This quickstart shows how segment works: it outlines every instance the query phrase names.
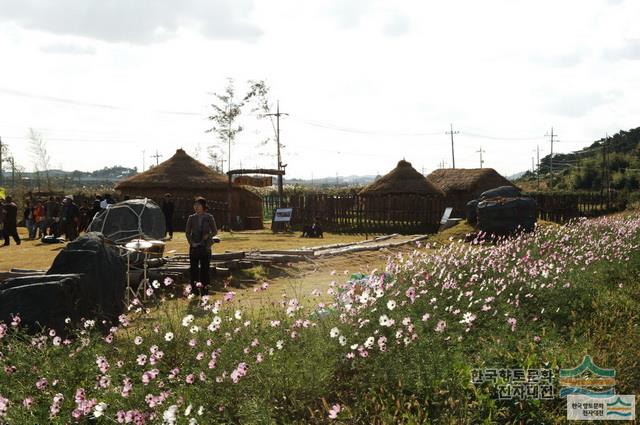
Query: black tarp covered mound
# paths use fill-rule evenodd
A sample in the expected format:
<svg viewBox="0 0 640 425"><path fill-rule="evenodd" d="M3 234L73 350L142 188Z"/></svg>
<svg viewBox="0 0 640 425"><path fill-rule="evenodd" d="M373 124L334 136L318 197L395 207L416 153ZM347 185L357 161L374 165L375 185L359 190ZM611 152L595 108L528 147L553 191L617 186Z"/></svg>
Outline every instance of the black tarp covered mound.
<svg viewBox="0 0 640 425"><path fill-rule="evenodd" d="M64 275L27 276L9 279L0 284L0 321L9 322L13 315L19 315L22 320L22 326L37 332L41 327L52 328L58 330L64 329L66 317L68 317L77 322L80 318L81 300L81 275Z"/></svg>
<svg viewBox="0 0 640 425"><path fill-rule="evenodd" d="M519 231L530 231L534 230L537 217L537 206L535 200L528 198L521 197L517 198L496 198L479 202L477 208L478 229L488 234L499 235L507 235Z"/></svg>
<svg viewBox="0 0 640 425"><path fill-rule="evenodd" d="M477 208L479 201L477 200L470 200L466 205L466 219L469 224L475 225L477 222Z"/></svg>
<svg viewBox="0 0 640 425"><path fill-rule="evenodd" d="M124 300L126 285L126 270L124 262L116 249L106 243L101 234L90 233L80 237L67 245L57 256L48 272L43 276L32 276L9 279L0 284L0 321L9 321L12 314L20 314L24 324L32 329L41 326L62 330L66 317L76 322L82 318L104 320L108 323L114 322L124 309Z"/></svg>
<svg viewBox="0 0 640 425"><path fill-rule="evenodd" d="M88 232L99 232L105 235L106 238L118 243L126 242L132 239L140 238L149 239L162 239L165 235L165 217L160 207L150 199L134 199L125 201L111 205L105 210L96 215L88 227Z"/></svg>
<svg viewBox="0 0 640 425"><path fill-rule="evenodd" d="M481 201L493 198L513 198L520 197L521 192L519 188L512 186L501 186L496 188L488 190L482 193L479 198L479 201Z"/></svg>

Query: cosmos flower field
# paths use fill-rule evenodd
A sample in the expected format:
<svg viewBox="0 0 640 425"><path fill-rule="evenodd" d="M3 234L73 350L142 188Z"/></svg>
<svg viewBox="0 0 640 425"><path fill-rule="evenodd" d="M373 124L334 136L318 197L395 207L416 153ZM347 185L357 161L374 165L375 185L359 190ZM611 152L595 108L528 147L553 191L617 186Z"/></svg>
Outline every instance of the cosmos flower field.
<svg viewBox="0 0 640 425"><path fill-rule="evenodd" d="M535 232L495 243L453 241L437 246L416 246L416 250L389 258L386 269L367 275L337 273L327 276L328 290L282 297L280 304L249 305L232 292L213 297L195 295L194 288L178 286L169 280L154 283L146 302L135 301L118 323L105 332L91 319L62 336L48 329L37 335L23 333L18 316L10 323L0 324L0 423L16 424L119 423L146 424L285 423L462 423L555 422L565 417L564 400L495 400L491 386L473 386L470 369L492 366L554 369L575 366L585 354L618 371L618 393L634 394L640 389L639 339L640 267L640 217L626 215L574 222L567 225L538 228ZM273 291L266 281L254 291Z"/></svg>

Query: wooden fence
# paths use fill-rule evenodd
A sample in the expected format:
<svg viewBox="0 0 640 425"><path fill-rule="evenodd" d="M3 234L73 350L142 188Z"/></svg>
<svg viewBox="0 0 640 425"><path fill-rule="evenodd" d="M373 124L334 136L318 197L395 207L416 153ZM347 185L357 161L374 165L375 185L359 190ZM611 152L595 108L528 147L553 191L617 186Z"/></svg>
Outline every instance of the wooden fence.
<svg viewBox="0 0 640 425"><path fill-rule="evenodd" d="M357 194L342 194L338 195L318 194L301 194L285 196L282 201L282 207L293 208L293 212L291 224L294 229L298 230L316 220L326 231L345 233L395 233L410 234L435 232L439 226L439 222L445 207L442 198L418 195L393 195L361 196ZM263 210L272 215L278 204L277 196L266 196L264 200Z"/></svg>
<svg viewBox="0 0 640 425"><path fill-rule="evenodd" d="M530 196L536 200L538 209L538 218L549 221L560 222L565 222L571 219L579 217L593 217L617 211L625 210L626 204L626 200L620 193L616 192L606 193L602 194L595 192L555 193L535 192L525 194L525 196Z"/></svg>

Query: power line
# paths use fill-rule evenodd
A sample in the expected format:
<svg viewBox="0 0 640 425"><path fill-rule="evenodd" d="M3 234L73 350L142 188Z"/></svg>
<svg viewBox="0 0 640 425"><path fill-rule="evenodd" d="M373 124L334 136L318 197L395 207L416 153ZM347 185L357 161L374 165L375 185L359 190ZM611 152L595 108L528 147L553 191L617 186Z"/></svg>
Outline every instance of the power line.
<svg viewBox="0 0 640 425"><path fill-rule="evenodd" d="M461 133L462 134L470 137L487 139L503 141L515 141L513 140L528 141L538 140L542 137L502 137L483 135L475 133L467 132L466 131Z"/></svg>
<svg viewBox="0 0 640 425"><path fill-rule="evenodd" d="M439 132L391 132L372 130L360 129L336 125L312 120L291 118L292 120L311 126L331 130L349 133L383 136L398 137L412 137L435 136L442 134Z"/></svg>
<svg viewBox="0 0 640 425"><path fill-rule="evenodd" d="M111 110L129 111L133 109L119 105L105 104L82 101L66 98L44 95L37 95L12 89L0 88L0 92L10 95L49 102L60 103L73 106L88 107ZM151 112L162 114L178 115L183 116L195 116L206 117L206 114L188 111L151 110Z"/></svg>

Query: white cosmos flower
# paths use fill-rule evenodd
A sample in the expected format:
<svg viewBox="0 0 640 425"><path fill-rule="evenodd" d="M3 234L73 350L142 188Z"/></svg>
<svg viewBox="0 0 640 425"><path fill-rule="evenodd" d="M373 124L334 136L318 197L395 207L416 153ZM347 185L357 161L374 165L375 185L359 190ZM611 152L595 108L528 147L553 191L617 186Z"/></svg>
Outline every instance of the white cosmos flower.
<svg viewBox="0 0 640 425"><path fill-rule="evenodd" d="M342 334L339 338L339 342L341 346L345 346L347 342L347 340L345 336L343 335Z"/></svg>
<svg viewBox="0 0 640 425"><path fill-rule="evenodd" d="M330 330L330 334L331 338L337 338L340 333L339 329L336 327L335 327Z"/></svg>
<svg viewBox="0 0 640 425"><path fill-rule="evenodd" d="M177 423L176 413L178 409L178 405L171 405L163 414L163 423L169 425L173 425Z"/></svg>
<svg viewBox="0 0 640 425"><path fill-rule="evenodd" d="M190 314L189 314L182 319L182 326L187 327L194 321L194 316Z"/></svg>
<svg viewBox="0 0 640 425"><path fill-rule="evenodd" d="M394 310L396 306L397 305L395 300L389 300L387 303L387 308L390 310Z"/></svg>
<svg viewBox="0 0 640 425"><path fill-rule="evenodd" d="M283 348L284 342L283 340L279 340L276 342L276 346L280 351Z"/></svg>
<svg viewBox="0 0 640 425"><path fill-rule="evenodd" d="M93 417L97 418L103 416L105 411L107 407L107 404L103 402L100 402L94 406L93 415Z"/></svg>
<svg viewBox="0 0 640 425"><path fill-rule="evenodd" d="M364 346L369 349L370 349L373 347L375 340L373 336L371 336L365 341Z"/></svg>
<svg viewBox="0 0 640 425"><path fill-rule="evenodd" d="M185 410L184 414L185 416L189 416L191 413L193 407L192 404L189 404Z"/></svg>
<svg viewBox="0 0 640 425"><path fill-rule="evenodd" d="M385 314L384 314L380 316L379 321L380 325L385 327L389 325L388 324L389 319L387 315Z"/></svg>
<svg viewBox="0 0 640 425"><path fill-rule="evenodd" d="M174 334L171 332L167 332L164 337L165 340L168 341L172 341L174 337Z"/></svg>
<svg viewBox="0 0 640 425"><path fill-rule="evenodd" d="M240 310L236 310L234 314L235 319L237 320L241 320L242 316L242 312Z"/></svg>

